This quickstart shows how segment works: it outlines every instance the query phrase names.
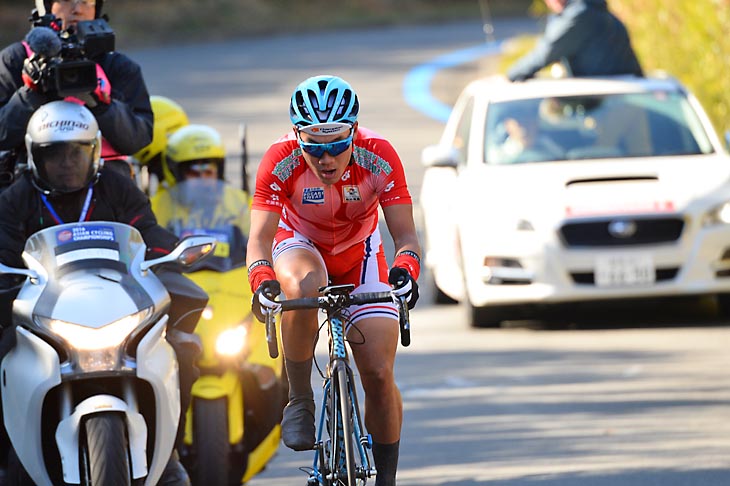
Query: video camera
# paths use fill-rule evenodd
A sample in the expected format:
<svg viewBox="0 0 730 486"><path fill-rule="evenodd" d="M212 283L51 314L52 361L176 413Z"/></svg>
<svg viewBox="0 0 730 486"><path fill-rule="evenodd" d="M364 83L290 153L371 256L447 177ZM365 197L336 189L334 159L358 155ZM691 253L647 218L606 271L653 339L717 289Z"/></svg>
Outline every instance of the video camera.
<svg viewBox="0 0 730 486"><path fill-rule="evenodd" d="M55 92L62 98L92 92L97 86L96 58L115 49L115 34L104 18L78 22L75 32L64 31L59 33L50 27L55 20L51 14L40 18L26 37L26 41L35 54L29 61L33 64L31 76L44 92Z"/></svg>

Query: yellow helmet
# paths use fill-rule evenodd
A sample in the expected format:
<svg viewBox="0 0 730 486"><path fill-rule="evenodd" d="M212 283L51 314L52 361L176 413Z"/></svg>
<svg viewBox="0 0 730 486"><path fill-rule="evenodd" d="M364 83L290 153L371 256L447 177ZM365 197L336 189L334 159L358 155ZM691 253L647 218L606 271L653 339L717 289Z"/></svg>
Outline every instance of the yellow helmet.
<svg viewBox="0 0 730 486"><path fill-rule="evenodd" d="M207 125L191 124L177 130L169 137L166 149L163 155L163 167L173 175L175 181L167 181L172 184L184 180L186 171L193 165L215 164L217 171L217 178L222 180L224 176L225 148L220 134L213 128Z"/></svg>
<svg viewBox="0 0 730 486"><path fill-rule="evenodd" d="M150 100L154 117L154 121L153 138L151 143L133 155L140 163L154 165L153 162L157 161L159 163L167 144L167 137L182 126L188 125L189 121L185 112L179 104L168 98L156 95L151 95Z"/></svg>

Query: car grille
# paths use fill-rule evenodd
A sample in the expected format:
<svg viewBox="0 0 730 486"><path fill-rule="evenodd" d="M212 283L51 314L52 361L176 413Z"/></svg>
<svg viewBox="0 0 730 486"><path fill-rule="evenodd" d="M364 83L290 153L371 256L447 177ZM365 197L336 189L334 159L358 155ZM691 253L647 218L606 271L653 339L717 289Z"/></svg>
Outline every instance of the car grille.
<svg viewBox="0 0 730 486"><path fill-rule="evenodd" d="M570 274L574 284L585 285L595 285L595 277L594 272L573 272ZM670 268L657 268L656 271L655 281L658 282L666 281L674 279L678 273L679 269L678 267L674 267Z"/></svg>
<svg viewBox="0 0 730 486"><path fill-rule="evenodd" d="M684 220L677 218L643 219L616 218L599 221L566 223L560 229L560 235L566 247L598 247L645 245L677 241L680 237L684 226ZM612 224L619 221L633 224L633 232L619 236L615 232L611 232L609 228Z"/></svg>

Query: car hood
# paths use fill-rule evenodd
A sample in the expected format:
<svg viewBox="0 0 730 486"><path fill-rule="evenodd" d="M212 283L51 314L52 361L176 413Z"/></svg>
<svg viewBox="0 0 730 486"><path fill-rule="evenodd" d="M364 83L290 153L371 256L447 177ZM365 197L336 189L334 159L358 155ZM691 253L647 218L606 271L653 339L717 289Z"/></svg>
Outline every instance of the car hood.
<svg viewBox="0 0 730 486"><path fill-rule="evenodd" d="M672 213L682 211L699 198L717 191L727 191L730 174L730 158L722 155L689 156L549 162L504 166L484 166L477 169L481 174L462 174L472 189L466 192L481 200L474 203L487 209L493 208L512 224L515 217L541 221L623 214Z"/></svg>

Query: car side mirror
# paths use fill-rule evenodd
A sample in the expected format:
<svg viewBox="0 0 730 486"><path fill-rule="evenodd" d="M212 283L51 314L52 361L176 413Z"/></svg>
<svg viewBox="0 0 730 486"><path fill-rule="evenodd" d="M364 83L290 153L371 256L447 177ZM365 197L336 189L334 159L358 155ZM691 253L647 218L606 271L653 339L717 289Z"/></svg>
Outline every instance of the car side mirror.
<svg viewBox="0 0 730 486"><path fill-rule="evenodd" d="M212 255L216 245L216 239L208 236L188 236L181 240L172 252L164 256L142 262L140 268L143 273L153 267L164 263L175 262L183 268L188 268L209 255Z"/></svg>
<svg viewBox="0 0 730 486"><path fill-rule="evenodd" d="M439 145L434 145L423 148L421 160L423 165L427 167L446 167L457 168L459 157L458 151L451 147L446 147Z"/></svg>

